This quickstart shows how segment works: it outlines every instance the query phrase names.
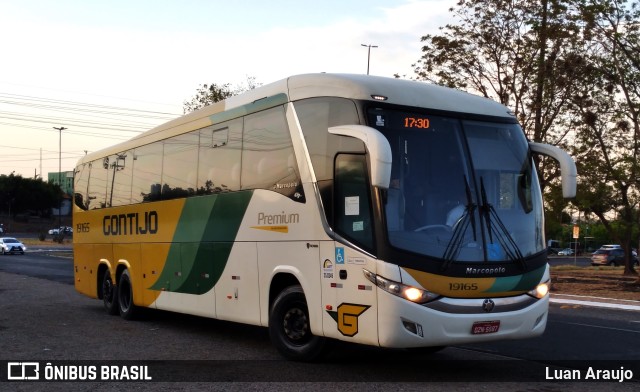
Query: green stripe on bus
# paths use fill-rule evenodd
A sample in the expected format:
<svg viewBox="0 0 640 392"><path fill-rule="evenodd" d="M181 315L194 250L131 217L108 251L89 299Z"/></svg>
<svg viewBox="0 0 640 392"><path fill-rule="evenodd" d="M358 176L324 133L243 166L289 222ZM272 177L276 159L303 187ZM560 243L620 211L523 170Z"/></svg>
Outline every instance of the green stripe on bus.
<svg viewBox="0 0 640 392"><path fill-rule="evenodd" d="M535 270L524 273L526 274L507 277L497 277L495 282L487 292L494 293L500 292L521 291L528 291L534 289L539 284L546 269L546 265Z"/></svg>
<svg viewBox="0 0 640 392"><path fill-rule="evenodd" d="M218 281L227 263L236 236L253 193L252 191L246 191L191 198L186 200L165 265L158 279L151 289L194 294L203 294L212 289Z"/></svg>
<svg viewBox="0 0 640 392"><path fill-rule="evenodd" d="M214 114L209 117L213 125L216 124L244 116L253 113L264 110L287 103L288 99L287 95L283 93L281 93L258 100L238 107Z"/></svg>

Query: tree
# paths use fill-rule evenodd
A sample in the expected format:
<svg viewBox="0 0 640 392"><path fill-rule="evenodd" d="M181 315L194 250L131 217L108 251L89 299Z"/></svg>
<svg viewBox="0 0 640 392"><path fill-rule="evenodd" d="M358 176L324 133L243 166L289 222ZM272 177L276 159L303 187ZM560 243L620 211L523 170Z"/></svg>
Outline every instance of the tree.
<svg viewBox="0 0 640 392"><path fill-rule="evenodd" d="M586 31L591 36L590 45L586 48L589 59L588 65L579 70L580 74L589 81L573 100L574 111L579 115L576 121L578 147L576 151L581 179L577 203L580 208L596 215L613 238L625 248L625 275L635 274L632 264L631 252L632 242L638 227L640 168L638 157L640 150L640 9L637 1L627 7L626 1L612 0L586 0L579 3Z"/></svg>
<svg viewBox="0 0 640 392"><path fill-rule="evenodd" d="M580 80L574 77L573 68L584 61L581 52L582 43L576 8L570 8L567 0L544 0L533 2L526 0L511 1L499 0L460 0L451 11L460 23L446 25L438 35L427 35L423 37L422 57L416 64L415 71L418 78L479 94L497 101L513 109L529 140L567 147L567 138L571 117L566 111L570 98L579 87ZM559 175L559 166L551 159L541 158L537 161L541 185L544 189L547 205L557 212L548 216L549 226L561 226L562 210L566 208L568 202L560 196L559 184L555 180Z"/></svg>
<svg viewBox="0 0 640 392"><path fill-rule="evenodd" d="M45 182L40 179L23 178L19 175L9 174L11 175L0 175L0 209L14 217L18 214L29 212L37 213L42 216L49 216L51 208L57 207L62 191L58 185Z"/></svg>
<svg viewBox="0 0 640 392"><path fill-rule="evenodd" d="M638 167L640 92L640 44L639 33L640 7L637 0L630 4L623 0L539 0L534 2L521 0L458 0L457 7L450 9L460 22L443 27L440 34L423 36L423 55L414 68L418 78L466 90L496 100L513 109L530 140L558 145L574 153L578 166L580 178L577 198L574 204L585 212L596 215L614 238L627 248L627 274L634 273L629 257L630 243L639 218L638 213L640 172ZM547 204L556 212L551 215L561 217L567 202L557 198L557 166L543 159L538 166ZM610 224L614 213L620 221L617 225Z"/></svg>
<svg viewBox="0 0 640 392"><path fill-rule="evenodd" d="M513 110L528 138L533 141L568 147L568 131L572 118L567 109L571 98L580 86L581 80L575 77L574 68L585 61L581 52L583 44L577 10L570 6L570 0L542 0L538 1L520 0L459 0L456 7L450 10L460 22L442 27L440 34L423 36L422 56L415 66L417 78L482 95L500 102ZM554 200L554 210L561 211L566 208L568 201L559 196L559 166L551 158L535 157L544 194ZM562 215L558 213L550 216L549 223L553 224L554 217Z"/></svg>
<svg viewBox="0 0 640 392"><path fill-rule="evenodd" d="M414 68L418 78L480 94L493 99L513 109L527 135L531 140L539 142L546 141L557 145L565 135L563 111L579 83L571 71L575 64L582 62L579 28L575 21L575 11L571 11L564 0L543 0L539 2L524 0L515 1L495 0L461 0L451 10L460 21L457 25L450 24L440 29L443 34L423 36L423 55Z"/></svg>
<svg viewBox="0 0 640 392"><path fill-rule="evenodd" d="M189 101L184 101L183 106L183 112L186 114L211 104L221 101L230 97L255 88L262 84L257 83L255 77L247 77L247 81L245 83L233 86L230 83L220 84L213 83L209 85L205 84L200 85L195 94Z"/></svg>

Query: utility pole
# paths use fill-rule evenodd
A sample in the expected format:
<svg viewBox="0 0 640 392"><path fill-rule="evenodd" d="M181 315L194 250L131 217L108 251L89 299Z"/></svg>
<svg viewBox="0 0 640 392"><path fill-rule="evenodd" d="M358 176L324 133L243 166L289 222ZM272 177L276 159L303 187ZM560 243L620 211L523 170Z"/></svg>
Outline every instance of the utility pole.
<svg viewBox="0 0 640 392"><path fill-rule="evenodd" d="M368 48L368 52L367 69L367 75L369 75L370 63L370 56L371 48L378 48L378 46L377 45L365 44L361 44L361 46L366 47Z"/></svg>
<svg viewBox="0 0 640 392"><path fill-rule="evenodd" d="M62 184L61 161L61 141L62 131L67 129L69 128L61 127L53 127L53 129L55 129L59 131L59 163L58 182L59 186L62 191ZM61 222L61 217L62 199L62 195L60 195L59 198L59 203L58 208L59 206L58 215L58 228L62 227Z"/></svg>

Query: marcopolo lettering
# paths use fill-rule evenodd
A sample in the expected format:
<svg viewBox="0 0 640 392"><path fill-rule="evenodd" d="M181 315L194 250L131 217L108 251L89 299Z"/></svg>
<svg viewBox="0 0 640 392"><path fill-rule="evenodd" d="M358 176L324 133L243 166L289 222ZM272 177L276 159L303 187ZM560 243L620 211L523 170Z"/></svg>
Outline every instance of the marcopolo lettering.
<svg viewBox="0 0 640 392"><path fill-rule="evenodd" d="M493 275L498 274L502 274L506 272L506 268L502 267L486 268L476 268L468 267L466 270L466 274L468 275L489 274Z"/></svg>
<svg viewBox="0 0 640 392"><path fill-rule="evenodd" d="M156 234L158 230L158 222L159 220L157 211L148 211L143 214L139 213L133 213L113 215L105 215L103 219L103 234L106 236L113 235L133 235Z"/></svg>

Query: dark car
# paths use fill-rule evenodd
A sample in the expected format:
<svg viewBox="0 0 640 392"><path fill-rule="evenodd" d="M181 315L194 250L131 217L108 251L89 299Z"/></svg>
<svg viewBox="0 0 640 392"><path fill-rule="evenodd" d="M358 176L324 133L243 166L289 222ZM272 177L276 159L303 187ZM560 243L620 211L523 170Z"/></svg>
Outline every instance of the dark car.
<svg viewBox="0 0 640 392"><path fill-rule="evenodd" d="M612 249L600 249L596 251L592 254L591 261L592 266L600 265L612 265L616 266L624 264L624 250L620 248L614 248ZM638 265L638 261L637 257L632 255L634 264Z"/></svg>

